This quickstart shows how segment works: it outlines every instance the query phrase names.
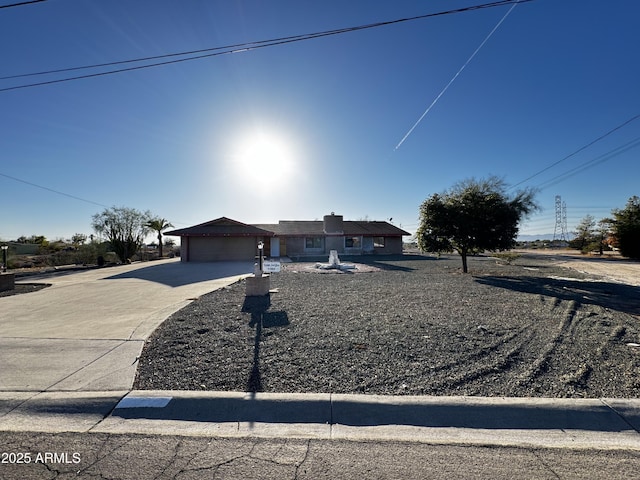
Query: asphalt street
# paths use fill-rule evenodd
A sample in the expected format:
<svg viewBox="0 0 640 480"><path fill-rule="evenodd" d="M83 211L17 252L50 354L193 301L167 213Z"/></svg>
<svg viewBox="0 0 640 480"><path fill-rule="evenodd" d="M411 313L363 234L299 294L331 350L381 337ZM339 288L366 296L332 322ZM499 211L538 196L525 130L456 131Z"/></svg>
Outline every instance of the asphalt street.
<svg viewBox="0 0 640 480"><path fill-rule="evenodd" d="M635 451L521 448L511 447L437 445L420 443L364 442L286 438L224 438L213 436L136 435L84 434L32 434L19 432L0 434L3 452L23 453L20 464L12 457L0 465L0 478L7 480L52 479L190 480L203 479L274 479L283 480L360 479L481 479L504 480L513 478L554 480L563 479L638 479L640 453ZM47 454L52 461L42 463Z"/></svg>

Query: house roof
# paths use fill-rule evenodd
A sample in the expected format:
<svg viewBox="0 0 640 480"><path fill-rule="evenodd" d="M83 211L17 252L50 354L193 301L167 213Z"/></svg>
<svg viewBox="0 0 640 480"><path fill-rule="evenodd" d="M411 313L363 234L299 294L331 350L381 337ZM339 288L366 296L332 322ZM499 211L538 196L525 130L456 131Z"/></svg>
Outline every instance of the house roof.
<svg viewBox="0 0 640 480"><path fill-rule="evenodd" d="M261 236L265 237L278 236L298 237L305 236L325 236L323 221L314 221L284 220L276 224L246 224L224 217L187 228L174 230L167 232L163 235L178 236L201 236L224 237L251 236ZM411 234L385 221L343 221L343 235L352 236L402 236Z"/></svg>
<svg viewBox="0 0 640 480"><path fill-rule="evenodd" d="M398 236L411 235L411 234L385 221L344 221L344 231L346 235L378 236Z"/></svg>
<svg viewBox="0 0 640 480"><path fill-rule="evenodd" d="M257 224L256 226L273 232L278 236L319 236L324 235L323 226L323 221L281 221L277 224Z"/></svg>
<svg viewBox="0 0 640 480"><path fill-rule="evenodd" d="M411 234L385 221L343 221L343 235L354 236L402 236ZM256 224L257 227L274 232L278 236L321 236L325 235L323 221L288 221L281 221L277 224Z"/></svg>
<svg viewBox="0 0 640 480"><path fill-rule="evenodd" d="M187 228L174 230L164 233L164 235L175 236L188 236L221 237L257 237L261 236L268 237L275 235L272 231L262 229L254 225L248 225L225 217L221 217L217 219Z"/></svg>

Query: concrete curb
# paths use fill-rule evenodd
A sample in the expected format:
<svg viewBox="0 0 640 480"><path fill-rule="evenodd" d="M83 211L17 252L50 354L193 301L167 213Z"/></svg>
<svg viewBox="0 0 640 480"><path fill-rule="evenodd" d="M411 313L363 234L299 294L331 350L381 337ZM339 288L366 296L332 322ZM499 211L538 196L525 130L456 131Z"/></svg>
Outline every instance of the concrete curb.
<svg viewBox="0 0 640 480"><path fill-rule="evenodd" d="M122 391L118 392L47 392L43 393L11 392L0 393L0 431L84 432L243 437L287 437L368 441L375 440L404 441L440 444L462 444L564 448L583 448L640 450L640 399L561 399L539 398L377 396L370 395L315 394L171 391Z"/></svg>

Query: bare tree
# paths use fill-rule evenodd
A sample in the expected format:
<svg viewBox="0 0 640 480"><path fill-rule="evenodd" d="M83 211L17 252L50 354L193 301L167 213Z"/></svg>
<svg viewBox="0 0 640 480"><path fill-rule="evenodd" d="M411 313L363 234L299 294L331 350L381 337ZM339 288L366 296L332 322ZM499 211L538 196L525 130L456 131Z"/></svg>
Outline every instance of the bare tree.
<svg viewBox="0 0 640 480"><path fill-rule="evenodd" d="M149 232L148 224L152 217L149 211L141 212L135 209L124 207L112 207L92 216L92 226L97 233L105 237L111 244L112 249L123 263L127 263L134 254L138 251Z"/></svg>

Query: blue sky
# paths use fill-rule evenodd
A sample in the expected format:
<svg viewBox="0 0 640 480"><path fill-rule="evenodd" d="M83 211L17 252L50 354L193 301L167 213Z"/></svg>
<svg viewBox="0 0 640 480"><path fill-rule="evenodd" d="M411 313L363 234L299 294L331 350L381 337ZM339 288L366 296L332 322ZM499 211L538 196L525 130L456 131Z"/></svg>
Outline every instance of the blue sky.
<svg viewBox="0 0 640 480"><path fill-rule="evenodd" d="M332 211L351 219L389 220L410 231L416 230L420 202L466 178L498 175L511 185L542 187L537 198L543 209L520 226L522 235L554 232L556 194L566 202L569 230L588 213L600 219L640 192L640 117L525 183L521 182L640 114L639 63L638 59L640 4L634 0L538 0L517 4L434 17L316 39L117 74L0 92L0 230L0 240L38 234L52 239L91 232L91 216L109 206L125 206L150 211L171 221L178 228L225 216L249 223L274 222L280 219L318 219ZM0 9L0 77L224 46L405 18L481 4L482 0L381 1L211 0L170 1L166 0L50 0L30 5ZM0 89L106 70L102 69L0 80ZM395 148L448 84L448 88L399 147ZM503 18L504 20L472 59L467 61ZM558 176L578 168L568 179ZM0 0L0 7L17 1Z"/></svg>

